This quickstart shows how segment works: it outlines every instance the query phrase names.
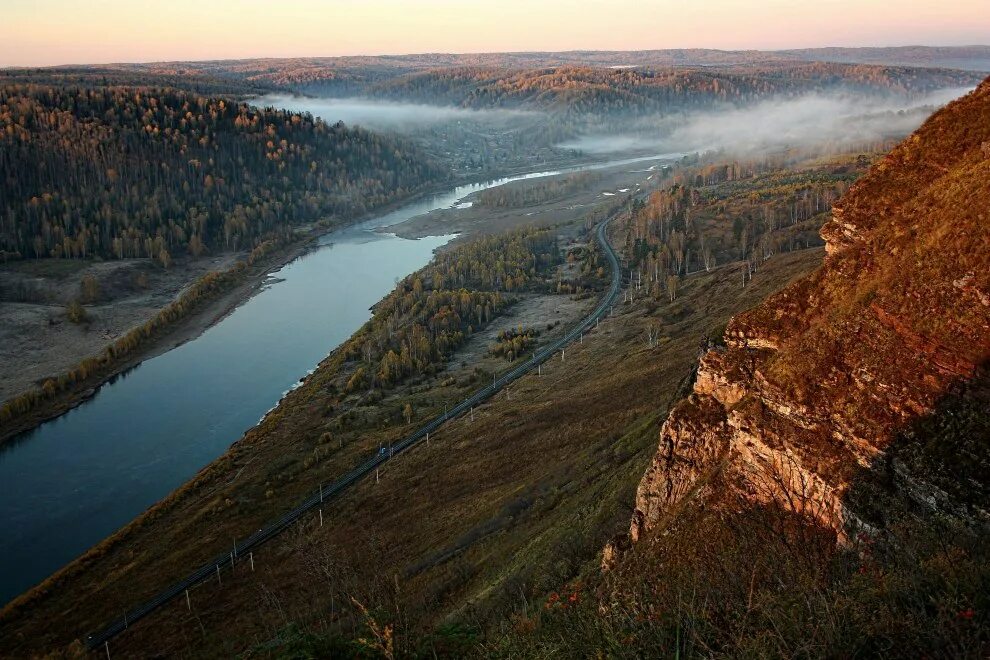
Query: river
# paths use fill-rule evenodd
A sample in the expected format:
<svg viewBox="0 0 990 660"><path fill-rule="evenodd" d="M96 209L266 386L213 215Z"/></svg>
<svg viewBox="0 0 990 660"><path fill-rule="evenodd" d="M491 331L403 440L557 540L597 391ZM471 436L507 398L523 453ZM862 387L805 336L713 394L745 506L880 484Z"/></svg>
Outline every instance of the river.
<svg viewBox="0 0 990 660"><path fill-rule="evenodd" d="M463 186L407 204L397 210L321 237L318 247L271 274L259 292L197 338L141 364L100 388L91 400L0 447L0 605L39 582L133 519L218 457L320 361L370 318L370 307L390 291L398 280L428 263L435 249L453 239L451 235L408 240L374 230L397 224L431 210L451 207L471 193L516 180L659 159L655 156L615 161L557 171L538 172Z"/></svg>

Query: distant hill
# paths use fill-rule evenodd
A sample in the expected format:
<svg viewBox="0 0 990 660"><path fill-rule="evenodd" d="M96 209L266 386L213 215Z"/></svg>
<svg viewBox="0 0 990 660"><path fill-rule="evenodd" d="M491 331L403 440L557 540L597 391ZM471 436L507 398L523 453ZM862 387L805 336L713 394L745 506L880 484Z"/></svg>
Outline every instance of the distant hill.
<svg viewBox="0 0 990 660"><path fill-rule="evenodd" d="M634 67L648 69L664 69L686 67L726 68L757 65L766 67L813 62L954 69L990 72L990 46L975 45L956 47L827 48L775 51L699 49L681 49L630 51L582 51L457 54L433 53L404 55L283 58L107 65L93 68L174 76L210 76L252 84L343 95L354 93L371 84L436 69L480 68L499 69L538 69L550 67ZM65 67L71 72L79 67Z"/></svg>
<svg viewBox="0 0 990 660"><path fill-rule="evenodd" d="M794 57L798 59L844 63L876 64L885 65L951 68L982 72L990 72L990 46L972 45L974 46L944 47L912 46L898 47L824 48L779 51L781 55Z"/></svg>
<svg viewBox="0 0 990 660"><path fill-rule="evenodd" d="M842 64L793 64L740 66L725 70L703 68L625 69L567 66L517 70L481 67L438 69L409 74L365 86L363 92L369 96L426 103L443 103L476 109L494 107L521 107L565 110L577 113L652 113L716 107L726 104L746 104L777 97L793 97L801 94L843 91L879 95L891 93L907 96L918 96L943 88L975 85L981 78L976 74L952 70Z"/></svg>

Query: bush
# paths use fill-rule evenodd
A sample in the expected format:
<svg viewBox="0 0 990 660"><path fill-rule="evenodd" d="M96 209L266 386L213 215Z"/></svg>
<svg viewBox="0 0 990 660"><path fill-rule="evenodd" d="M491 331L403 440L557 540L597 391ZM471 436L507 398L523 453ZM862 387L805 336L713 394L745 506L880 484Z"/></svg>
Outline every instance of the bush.
<svg viewBox="0 0 990 660"><path fill-rule="evenodd" d="M66 307L66 315L69 321L76 324L80 324L88 321L89 317L85 309L79 301L80 300L74 300Z"/></svg>

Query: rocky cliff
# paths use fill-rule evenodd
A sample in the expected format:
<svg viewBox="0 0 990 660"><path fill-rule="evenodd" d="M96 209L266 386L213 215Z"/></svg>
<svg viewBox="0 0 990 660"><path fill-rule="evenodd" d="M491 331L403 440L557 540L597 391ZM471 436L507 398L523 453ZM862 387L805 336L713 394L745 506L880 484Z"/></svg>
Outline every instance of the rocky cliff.
<svg viewBox="0 0 990 660"><path fill-rule="evenodd" d="M702 357L692 394L676 406L662 428L658 453L639 485L629 537L634 543L674 518L684 505L718 506L721 494L732 491L758 503L774 503L810 516L834 529L840 539L854 530L874 525L849 496L853 483L876 471L895 475L894 485L923 507L952 510L972 520L989 519L985 498L959 499L922 464L899 461L891 449L916 422L934 414L942 402L985 376L990 349L990 80L935 114L915 133L874 166L843 198L822 232L828 247L823 267L728 324L724 346ZM614 544L606 551L606 565L616 555Z"/></svg>

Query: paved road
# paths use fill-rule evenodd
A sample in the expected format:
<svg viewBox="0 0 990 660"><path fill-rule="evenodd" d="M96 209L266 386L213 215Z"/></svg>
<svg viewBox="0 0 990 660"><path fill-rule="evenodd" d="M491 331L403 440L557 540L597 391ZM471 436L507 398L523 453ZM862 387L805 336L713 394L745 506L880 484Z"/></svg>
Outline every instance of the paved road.
<svg viewBox="0 0 990 660"><path fill-rule="evenodd" d="M86 643L91 650L100 647L132 624L197 584L215 576L224 568L244 559L246 554L280 533L301 517L327 500L331 499L399 454L420 442L448 421L459 416L490 398L511 383L532 370L581 336L610 312L620 290L621 278L618 260L605 234L610 218L597 225L596 236L609 262L611 270L611 285L594 311L560 338L538 351L528 360L494 379L492 384L488 385L390 448L386 453L377 453L333 483L326 486L295 508L248 537L236 543L236 552L216 557L150 600L129 611L121 618L110 623L100 631L87 636Z"/></svg>

